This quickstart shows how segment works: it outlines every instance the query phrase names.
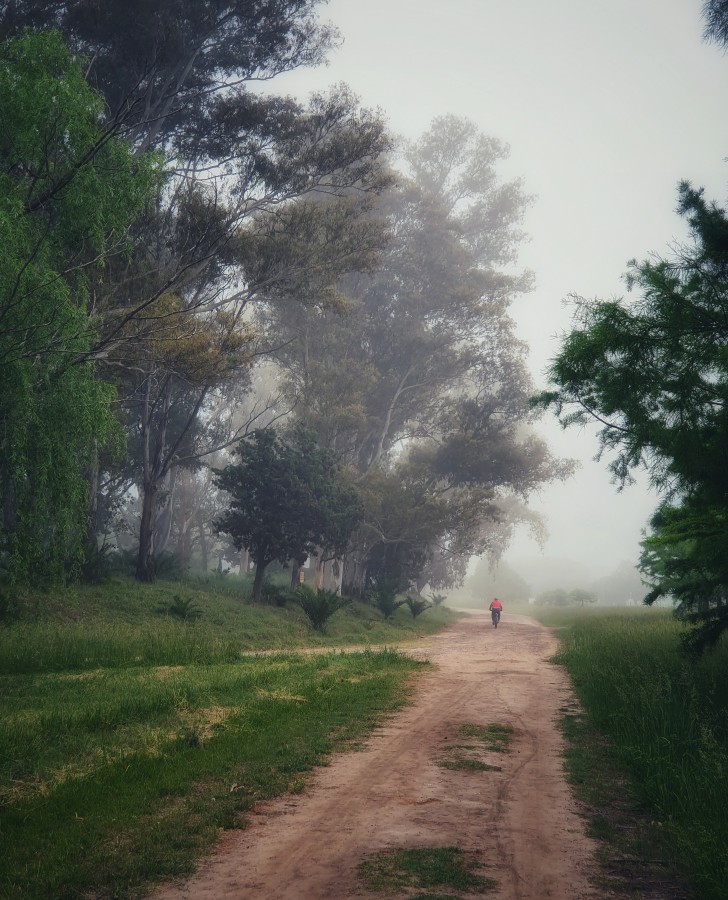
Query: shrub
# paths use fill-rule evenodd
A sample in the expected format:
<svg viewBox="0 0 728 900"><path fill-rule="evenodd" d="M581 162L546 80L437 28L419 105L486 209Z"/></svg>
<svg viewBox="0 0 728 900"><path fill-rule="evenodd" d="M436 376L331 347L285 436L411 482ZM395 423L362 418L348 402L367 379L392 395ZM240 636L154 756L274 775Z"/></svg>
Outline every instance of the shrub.
<svg viewBox="0 0 728 900"><path fill-rule="evenodd" d="M439 608L444 603L448 596L442 594L432 592L429 597L429 600L435 608Z"/></svg>
<svg viewBox="0 0 728 900"><path fill-rule="evenodd" d="M432 605L427 600L410 596L406 596L405 602L414 618L418 616Z"/></svg>
<svg viewBox="0 0 728 900"><path fill-rule="evenodd" d="M157 610L162 614L169 615L187 622L194 622L202 617L202 611L191 598L183 599L178 595L174 594L172 603L168 605L160 605Z"/></svg>
<svg viewBox="0 0 728 900"><path fill-rule="evenodd" d="M318 631L322 630L325 623L333 614L350 602L349 598L344 598L331 591L320 589L314 592L309 586L303 584L298 586L293 596L295 600L301 607L306 614L313 628Z"/></svg>
<svg viewBox="0 0 728 900"><path fill-rule="evenodd" d="M261 598L263 603L276 606L281 608L285 606L290 596L289 591L284 587L266 578L263 583L261 590Z"/></svg>
<svg viewBox="0 0 728 900"><path fill-rule="evenodd" d="M385 619L390 618L398 608L404 605L405 600L397 600L396 589L389 584L384 583L377 586L370 592L369 597L370 602L383 614Z"/></svg>

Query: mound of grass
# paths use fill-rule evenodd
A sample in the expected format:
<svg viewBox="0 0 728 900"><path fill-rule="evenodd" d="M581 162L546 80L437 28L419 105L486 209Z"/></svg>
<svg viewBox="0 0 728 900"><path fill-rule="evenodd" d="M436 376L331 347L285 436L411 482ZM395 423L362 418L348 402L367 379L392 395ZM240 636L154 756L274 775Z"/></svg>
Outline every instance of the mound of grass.
<svg viewBox="0 0 728 900"><path fill-rule="evenodd" d="M505 724L494 723L483 725L464 723L459 726L458 732L461 737L474 739L480 742L485 750L504 754L509 749L510 743L514 730L512 726Z"/></svg>
<svg viewBox="0 0 728 900"><path fill-rule="evenodd" d="M464 723L458 727L458 737L478 743L455 743L443 748L442 754L436 762L440 767L453 770L476 771L502 771L501 766L489 762L482 756L492 753L503 753L507 752L514 729L509 725L494 723L483 725Z"/></svg>
<svg viewBox="0 0 728 900"><path fill-rule="evenodd" d="M358 873L369 889L392 894L410 889L420 890L430 888L439 889L436 894L418 895L421 899L428 896L443 899L449 895L443 895L440 889L463 891L473 894L484 894L497 887L496 881L478 874L480 866L475 854L462 851L455 847L386 850L373 855L359 865Z"/></svg>
<svg viewBox="0 0 728 900"><path fill-rule="evenodd" d="M26 673L93 669L102 666L168 665L196 663L232 662L248 652L311 646L391 645L434 633L456 617L443 608L415 620L402 609L388 620L373 607L352 600L327 623L326 635L311 631L309 618L296 603L285 606L254 605L244 600L245 578L208 576L209 584L198 578L183 582L160 581L149 586L121 576L101 585L80 586L46 595L28 593L15 596L13 620L0 628L0 673ZM201 614L191 629L189 612Z"/></svg>

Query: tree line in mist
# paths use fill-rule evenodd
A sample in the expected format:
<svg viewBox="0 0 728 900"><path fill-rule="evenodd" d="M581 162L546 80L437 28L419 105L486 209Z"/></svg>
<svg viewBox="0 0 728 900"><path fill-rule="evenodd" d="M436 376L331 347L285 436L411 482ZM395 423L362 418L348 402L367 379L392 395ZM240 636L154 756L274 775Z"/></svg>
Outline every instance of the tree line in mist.
<svg viewBox="0 0 728 900"><path fill-rule="evenodd" d="M344 84L301 103L272 90L278 74L323 62L339 36L318 18L316 0L119 2L62 4L16 0L0 12L0 348L0 565L2 578L32 585L99 576L110 554L133 554L137 580L154 581L160 560L172 554L181 568L256 564L260 575L275 560L296 570L309 554L316 560L316 579L361 596L376 585L445 587L461 580L472 554L500 555L518 521L541 528L524 504L532 490L571 471L530 429L532 387L507 309L515 296L529 289L530 275L516 269L521 217L530 200L519 181L502 181L497 172L508 148L459 117L442 116L413 143L394 140L379 113L363 108Z"/></svg>

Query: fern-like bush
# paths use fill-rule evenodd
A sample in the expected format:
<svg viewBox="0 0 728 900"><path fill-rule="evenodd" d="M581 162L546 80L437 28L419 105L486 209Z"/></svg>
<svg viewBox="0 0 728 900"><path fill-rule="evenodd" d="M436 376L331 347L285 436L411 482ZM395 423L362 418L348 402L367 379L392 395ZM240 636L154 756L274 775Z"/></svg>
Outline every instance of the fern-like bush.
<svg viewBox="0 0 728 900"><path fill-rule="evenodd" d="M400 606L404 605L405 600L397 600L396 589L389 584L384 583L375 587L369 594L369 601L383 614L385 619L389 619Z"/></svg>
<svg viewBox="0 0 728 900"><path fill-rule="evenodd" d="M344 598L331 591L320 589L315 591L307 585L301 584L297 588L293 596L295 600L301 607L306 614L313 628L318 631L322 631L325 624L331 616L350 602L349 598Z"/></svg>
<svg viewBox="0 0 728 900"><path fill-rule="evenodd" d="M172 603L168 605L161 605L157 608L160 613L174 617L188 623L194 622L202 617L202 611L192 598L184 599L175 594Z"/></svg>
<svg viewBox="0 0 728 900"><path fill-rule="evenodd" d="M427 600L410 596L406 596L405 602L414 619L418 616L432 605Z"/></svg>
<svg viewBox="0 0 728 900"><path fill-rule="evenodd" d="M263 582L261 590L261 599L263 603L281 608L285 607L290 595L289 591L284 587L267 578Z"/></svg>

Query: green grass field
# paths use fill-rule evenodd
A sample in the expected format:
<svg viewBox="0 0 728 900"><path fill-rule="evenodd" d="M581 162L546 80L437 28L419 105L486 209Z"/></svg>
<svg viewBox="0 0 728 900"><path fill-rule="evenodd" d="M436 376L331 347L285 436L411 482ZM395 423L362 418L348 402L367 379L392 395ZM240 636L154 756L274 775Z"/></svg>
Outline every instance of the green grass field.
<svg viewBox="0 0 728 900"><path fill-rule="evenodd" d="M414 640L443 626L453 614L433 609L415 619L403 609L388 623L372 608L356 603L334 614L323 636L313 631L299 607L255 607L240 601L240 586L225 578L140 586L124 578L98 588L79 588L49 597L30 595L12 598L10 622L0 628L0 703L3 725L0 736L0 896L17 898L136 897L154 880L191 871L194 858L210 846L220 827L232 827L257 801L304 787L304 774L331 752L354 742L405 700L409 675L423 665L391 650L367 650L365 645L387 645ZM202 619L188 625L158 611L177 597L193 600L202 611ZM316 654L255 652L278 648L313 647L324 651ZM362 645L362 653L325 650L324 645Z"/></svg>
<svg viewBox="0 0 728 900"><path fill-rule="evenodd" d="M607 736L612 758L628 778L628 786L660 833L662 850L689 878L701 899L714 900L728 896L728 643L724 638L715 651L698 660L684 655L680 649L681 626L667 611L638 609L618 611L570 611L536 612L544 622L559 625L562 648L556 660L566 666L593 733ZM590 746L582 746L575 765L581 768L580 780L600 775L589 762ZM595 760L602 749L593 738Z"/></svg>

